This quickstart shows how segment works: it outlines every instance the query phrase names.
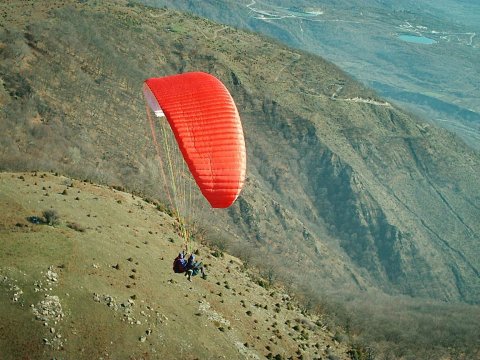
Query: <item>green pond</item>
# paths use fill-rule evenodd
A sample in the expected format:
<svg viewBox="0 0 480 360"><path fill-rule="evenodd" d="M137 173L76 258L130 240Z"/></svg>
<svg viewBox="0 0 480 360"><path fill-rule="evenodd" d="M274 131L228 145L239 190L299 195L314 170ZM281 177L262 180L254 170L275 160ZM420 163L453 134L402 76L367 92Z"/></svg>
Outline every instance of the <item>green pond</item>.
<svg viewBox="0 0 480 360"><path fill-rule="evenodd" d="M427 37L421 36L410 35L402 34L403 35L399 35L398 38L404 41L412 43L421 44L425 44L429 45L437 43L437 41Z"/></svg>

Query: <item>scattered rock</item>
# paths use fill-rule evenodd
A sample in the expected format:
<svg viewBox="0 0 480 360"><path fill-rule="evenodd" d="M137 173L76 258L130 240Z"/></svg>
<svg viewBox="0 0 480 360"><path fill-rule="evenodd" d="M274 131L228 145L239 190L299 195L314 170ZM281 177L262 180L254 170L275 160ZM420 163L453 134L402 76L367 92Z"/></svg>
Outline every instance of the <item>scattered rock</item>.
<svg viewBox="0 0 480 360"><path fill-rule="evenodd" d="M200 301L199 310L201 312L205 314L206 314L207 318L212 321L216 323L222 324L228 327L230 326L230 321L224 318L223 317L223 316L212 309L211 310L211 306L208 302L202 301Z"/></svg>
<svg viewBox="0 0 480 360"><path fill-rule="evenodd" d="M53 268L55 267L51 266L50 265L49 269L46 274L47 282L54 283L58 282L58 275L55 271L54 273Z"/></svg>
<svg viewBox="0 0 480 360"><path fill-rule="evenodd" d="M52 295L45 295L45 299L35 305L32 310L37 319L46 322L59 321L65 316L63 312L59 297Z"/></svg>
<svg viewBox="0 0 480 360"><path fill-rule="evenodd" d="M16 285L12 285L10 288L11 291L13 291L12 301L14 302L18 302L20 298L23 293L23 291Z"/></svg>
<svg viewBox="0 0 480 360"><path fill-rule="evenodd" d="M35 316L37 320L42 320L46 328L50 322L56 324L62 320L65 316L63 312L61 304L58 296L45 295L45 299L36 305L32 307L32 311ZM54 327L50 327L49 332L55 336L51 339L45 338L43 340L44 345L53 347L58 350L63 349L64 342L61 340L62 336Z"/></svg>

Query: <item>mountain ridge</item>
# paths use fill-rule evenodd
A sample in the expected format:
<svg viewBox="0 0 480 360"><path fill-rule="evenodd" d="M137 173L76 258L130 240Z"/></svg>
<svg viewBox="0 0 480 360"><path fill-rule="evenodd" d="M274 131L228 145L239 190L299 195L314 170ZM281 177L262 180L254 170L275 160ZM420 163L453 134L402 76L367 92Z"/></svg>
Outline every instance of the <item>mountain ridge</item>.
<svg viewBox="0 0 480 360"><path fill-rule="evenodd" d="M299 2L289 0L275 1L253 1L237 2L228 0L196 2L187 0L172 2L160 0L138 0L137 2L154 6L163 6L185 11L236 27L261 33L291 46L317 54L334 62L365 84L379 92L385 97L431 122L451 130L459 135L478 152L479 134L479 111L476 99L479 90L474 81L480 70L476 61L479 46L478 37L478 5L471 2L460 3L446 0L438 1L425 1L420 5L411 1L394 2L361 0L336 2L303 0ZM433 45L413 44L400 40L402 35L432 39Z"/></svg>
<svg viewBox="0 0 480 360"><path fill-rule="evenodd" d="M307 308L329 307L327 299L335 299L336 307L330 306L332 313L343 316L344 326L356 335L362 328L385 353L405 354L405 338L416 355L440 348L436 354L453 357L451 348L461 354L479 354L471 324L478 316L475 305L469 306L458 302L478 304L480 291L478 284L480 193L478 178L480 157L457 137L411 116L323 59L252 34L173 10L148 8L125 1L96 3L71 1L52 3L15 1L0 4L0 15L5 21L0 24L0 132L0 169L9 171L46 170L125 189L166 204L155 154L146 124L141 85L146 78L190 71L206 71L218 77L231 92L240 112L247 144L247 180L239 200L228 210L200 212L209 242L242 258L245 264L257 265L266 279L278 280L303 300ZM431 329L431 339L408 332L420 328ZM432 327L441 318L447 324L444 332ZM411 309L424 309L427 305L434 309L421 313ZM342 307L352 310L349 316L341 313ZM6 238L13 236L8 228Z"/></svg>
<svg viewBox="0 0 480 360"><path fill-rule="evenodd" d="M369 286L412 295L478 302L478 252L474 245L479 233L477 221L479 192L477 178L479 163L478 156L452 135L412 118L393 106L384 106L383 100L338 69L315 56L268 42L254 35L168 10L134 7L119 2L114 5L71 4L71 8L48 9L45 22L29 20L20 30L3 28L3 130L5 134L2 161L5 167L33 167L35 163L67 172L82 172L83 176L159 195L155 183L156 170L142 120L144 116L139 84L148 76L202 69L219 77L231 91L239 107L246 134L249 162L247 185L239 203L226 213L218 214L218 223L229 223L232 239L243 238L252 247L278 246L289 263L304 277L300 264L305 263L313 279L318 262L345 262L337 268L338 281L353 284L351 274L357 279L363 278ZM286 234L276 242L277 232L268 222L288 223ZM128 49L115 29L128 30L133 37ZM306 253L289 254L296 247ZM346 101L356 97L370 102ZM323 248L320 259L314 248ZM432 285L428 287L422 285L426 278Z"/></svg>

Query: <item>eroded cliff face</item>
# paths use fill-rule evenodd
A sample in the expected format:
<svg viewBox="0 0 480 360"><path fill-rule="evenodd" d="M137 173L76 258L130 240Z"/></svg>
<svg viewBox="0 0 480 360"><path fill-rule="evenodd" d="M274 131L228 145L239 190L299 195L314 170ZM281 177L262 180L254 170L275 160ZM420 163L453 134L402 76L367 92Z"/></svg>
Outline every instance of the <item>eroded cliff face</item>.
<svg viewBox="0 0 480 360"><path fill-rule="evenodd" d="M230 239L229 246L275 269L289 281L320 289L363 289L378 287L388 292L474 302L480 299L479 271L480 157L453 136L407 115L360 85L331 64L317 57L270 42L257 36L170 11L117 6L72 3L72 7L37 11L35 17L12 23L1 31L0 98L2 109L0 125L2 146L0 154L3 168L53 170L114 185L120 184L138 192L161 197L158 176L145 127L145 116L140 84L147 77L197 70L209 72L220 78L231 92L238 106L244 127L248 152L248 176L244 192L233 207L209 219L205 226L221 229Z"/></svg>
<svg viewBox="0 0 480 360"><path fill-rule="evenodd" d="M329 105L329 114L321 107L311 109L311 114L282 106L280 101L268 100L261 105L262 123L255 129L255 142L249 145L252 150L252 172L257 178L257 182L265 184L266 193L271 200L249 203L247 194L240 200L238 207L230 212L247 237L253 232L260 244L277 233L261 225L276 223L286 241L305 252L297 255L286 246L283 250L293 264L303 263L325 272L331 271L322 260L342 263L343 267L331 283L345 282L356 288L375 286L390 292L397 292L415 296L438 297L448 300L462 299L471 302L478 302L478 260L476 252L465 254L458 249L472 249L472 244L478 241L478 226L470 214L479 212L471 200L459 201L459 193L468 192L478 201L478 185L472 172L461 174L447 170L456 163L446 164L442 154L449 147L448 155L460 163L468 162L478 169L478 158L451 135L415 120L389 105L344 103L340 106L339 101Z"/></svg>

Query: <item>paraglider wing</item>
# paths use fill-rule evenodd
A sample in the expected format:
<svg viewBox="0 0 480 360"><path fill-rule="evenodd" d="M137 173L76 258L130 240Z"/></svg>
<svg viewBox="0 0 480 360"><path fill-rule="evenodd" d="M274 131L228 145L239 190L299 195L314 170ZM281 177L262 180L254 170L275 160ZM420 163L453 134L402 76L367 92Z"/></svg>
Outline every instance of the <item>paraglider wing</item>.
<svg viewBox="0 0 480 360"><path fill-rule="evenodd" d="M214 208L225 208L229 206L236 200L244 183L246 168L246 155L243 131L238 112L232 97L224 85L214 76L201 72L193 72L159 78L150 78L145 81L143 90L147 103L152 109L156 116L165 116L169 123L187 165L203 195Z"/></svg>

